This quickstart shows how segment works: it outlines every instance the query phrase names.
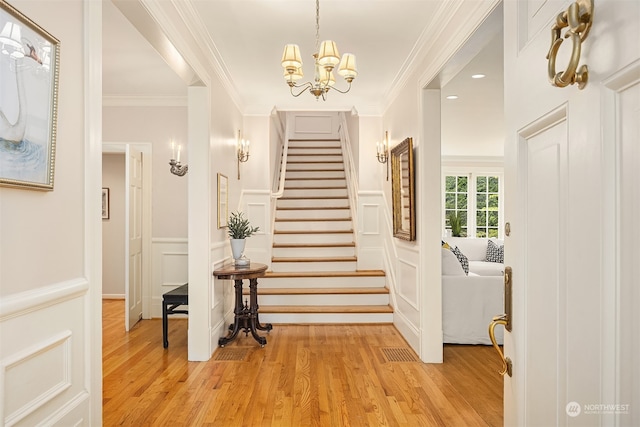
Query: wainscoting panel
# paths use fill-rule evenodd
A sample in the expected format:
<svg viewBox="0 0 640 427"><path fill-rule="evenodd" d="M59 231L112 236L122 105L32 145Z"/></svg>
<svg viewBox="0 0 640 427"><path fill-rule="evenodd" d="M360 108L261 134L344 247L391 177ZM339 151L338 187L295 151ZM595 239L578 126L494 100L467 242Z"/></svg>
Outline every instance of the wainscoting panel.
<svg viewBox="0 0 640 427"><path fill-rule="evenodd" d="M87 368L85 341L87 324L85 319L88 285L84 278L41 288L24 294L7 297L2 302L0 313L0 426L26 425L52 425L51 420L64 420L65 425L84 425L83 419L88 419L88 394L85 389Z"/></svg>
<svg viewBox="0 0 640 427"><path fill-rule="evenodd" d="M154 318L162 317L162 295L167 292L188 282L188 254L187 239L156 238L152 240L152 276L150 293L151 295L151 317Z"/></svg>
<svg viewBox="0 0 640 427"><path fill-rule="evenodd" d="M296 113L288 113L290 119L293 123L289 137L293 139L335 139L339 138L338 130L339 124L339 118L338 113L327 112L307 113Z"/></svg>
<svg viewBox="0 0 640 427"><path fill-rule="evenodd" d="M377 204L363 204L361 210L362 208L362 235L380 235L380 214L379 216L380 206Z"/></svg>
<svg viewBox="0 0 640 427"><path fill-rule="evenodd" d="M398 262L398 285L397 283L398 294L403 300L417 311L418 311L418 299L419 295L418 284L418 270L417 265L405 260L399 259Z"/></svg>

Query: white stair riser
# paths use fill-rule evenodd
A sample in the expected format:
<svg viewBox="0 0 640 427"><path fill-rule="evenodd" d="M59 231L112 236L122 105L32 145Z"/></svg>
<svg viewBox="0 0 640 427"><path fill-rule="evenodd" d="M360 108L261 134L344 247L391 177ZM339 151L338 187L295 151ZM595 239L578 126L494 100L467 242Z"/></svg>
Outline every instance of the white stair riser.
<svg viewBox="0 0 640 427"><path fill-rule="evenodd" d="M338 199L278 199L277 203L277 207L321 207L349 207L349 200L344 198L340 198Z"/></svg>
<svg viewBox="0 0 640 427"><path fill-rule="evenodd" d="M313 153L301 153L302 155L297 155L289 152L287 159L288 164L299 162L307 162L311 161L316 162L320 161L333 162L338 161L343 162L342 155L328 154L326 153L310 155L305 155Z"/></svg>
<svg viewBox="0 0 640 427"><path fill-rule="evenodd" d="M294 188L299 187L311 187L315 188L320 187L346 187L346 179L322 179L318 178L311 180L298 180L292 179L286 180L285 190Z"/></svg>
<svg viewBox="0 0 640 427"><path fill-rule="evenodd" d="M341 188L323 189L319 188L310 190L310 189L285 189L283 195L284 198L291 197L303 197L307 196L324 197L346 197L348 193L346 188Z"/></svg>
<svg viewBox="0 0 640 427"><path fill-rule="evenodd" d="M389 294L316 294L314 295L258 295L258 305L276 305L305 306L312 305L316 306L321 305L341 306L350 305L389 305Z"/></svg>
<svg viewBox="0 0 640 427"><path fill-rule="evenodd" d="M356 251L355 247L349 246L351 247L327 247L281 248L276 247L272 249L272 255L275 257L319 257L342 256L355 256Z"/></svg>
<svg viewBox="0 0 640 427"><path fill-rule="evenodd" d="M275 243L348 243L352 242L354 238L353 233L338 233L326 234L274 234L273 238Z"/></svg>
<svg viewBox="0 0 640 427"><path fill-rule="evenodd" d="M350 209L334 209L312 210L297 209L299 210L278 210L276 214L276 219L319 219L330 218L335 219L339 218L341 219L350 220L351 214Z"/></svg>
<svg viewBox="0 0 640 427"><path fill-rule="evenodd" d="M352 223L349 219L345 221L286 221L282 222L280 221L275 223L275 230L280 231L347 231L352 229Z"/></svg>
<svg viewBox="0 0 640 427"><path fill-rule="evenodd" d="M341 145L339 141L289 141L289 149L301 148L305 150L314 149L336 149L341 150ZM308 148L312 146L314 148Z"/></svg>
<svg viewBox="0 0 640 427"><path fill-rule="evenodd" d="M260 313L259 317L260 323L271 323L275 325L280 324L305 324L316 323L320 324L361 323L393 323L393 313L328 313L324 314L314 313Z"/></svg>
<svg viewBox="0 0 640 427"><path fill-rule="evenodd" d="M326 162L328 163L287 163L287 173L297 171L313 170L314 171L318 170L323 171L344 171L344 165L342 162L338 163L332 163Z"/></svg>
<svg viewBox="0 0 640 427"><path fill-rule="evenodd" d="M271 262L272 271L277 272L302 272L315 271L319 272L330 271L356 271L356 261L332 262Z"/></svg>
<svg viewBox="0 0 640 427"><path fill-rule="evenodd" d="M344 170L326 171L301 171L297 171L287 170L285 178L288 181L293 179L294 180L298 178L312 178L316 179L335 178L345 178L345 174Z"/></svg>
<svg viewBox="0 0 640 427"><path fill-rule="evenodd" d="M325 156L329 155L332 157L337 157L342 155L340 148L305 148L291 147L290 145L287 155L287 159L302 157L309 157L313 158L313 156Z"/></svg>
<svg viewBox="0 0 640 427"><path fill-rule="evenodd" d="M351 287L384 287L387 279L383 276L355 276L353 277L264 277L259 279L259 288L320 288Z"/></svg>

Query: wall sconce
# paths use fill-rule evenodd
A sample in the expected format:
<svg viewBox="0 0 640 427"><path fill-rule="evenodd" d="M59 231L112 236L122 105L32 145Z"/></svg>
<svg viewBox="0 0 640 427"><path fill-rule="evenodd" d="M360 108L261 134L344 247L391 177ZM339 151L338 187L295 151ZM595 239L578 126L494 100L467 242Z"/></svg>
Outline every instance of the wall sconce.
<svg viewBox="0 0 640 427"><path fill-rule="evenodd" d="M249 151L250 141L241 139L241 133L238 129L237 148L237 161L238 181L240 178L240 162L247 162L249 158Z"/></svg>
<svg viewBox="0 0 640 427"><path fill-rule="evenodd" d="M177 157L176 154L176 145L174 141L171 142L172 152L172 157L169 163L171 167L170 172L178 176L184 176L188 171L188 165L181 165L180 160L181 148L181 144L177 145Z"/></svg>
<svg viewBox="0 0 640 427"><path fill-rule="evenodd" d="M388 166L389 150L389 144L388 131L385 131L385 135L384 139L382 143L379 142L376 144L377 148L377 152L376 156L378 161L383 164L387 164L387 171L386 180L389 181L389 170Z"/></svg>

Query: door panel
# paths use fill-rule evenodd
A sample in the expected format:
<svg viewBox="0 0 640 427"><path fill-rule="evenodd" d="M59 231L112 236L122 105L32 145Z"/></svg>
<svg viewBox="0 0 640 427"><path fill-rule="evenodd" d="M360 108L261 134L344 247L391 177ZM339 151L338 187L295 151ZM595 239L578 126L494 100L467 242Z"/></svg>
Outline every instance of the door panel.
<svg viewBox="0 0 640 427"><path fill-rule="evenodd" d="M143 180L142 173L142 153L136 150L128 145L126 153L127 185L126 201L127 205L126 235L129 243L126 255L127 259L126 290L127 309L125 315L125 326L127 331L137 323L142 317L142 210L142 184Z"/></svg>
<svg viewBox="0 0 640 427"><path fill-rule="evenodd" d="M528 426L555 425L558 415L558 402L566 400L558 395L564 390L562 383L566 373L564 362L565 351L561 318L566 309L563 296L566 292L563 276L562 250L564 246L560 225L565 214L561 198L565 184L561 171L565 169L566 135L566 121L561 121L523 140L524 148L520 151L526 158L525 190L523 203L527 206L525 248L526 258L523 282L525 307L525 322L522 326L528 340L523 360L527 374L525 394L536 396L536 400L527 406L526 421ZM544 393L536 392L545 389Z"/></svg>
<svg viewBox="0 0 640 427"><path fill-rule="evenodd" d="M608 103L610 95L603 83L640 60L640 1L595 1L593 27L582 45L579 65L588 65L590 72L586 86L555 87L550 84L545 57L550 49L550 33L557 16L566 10L572 1L504 1L505 51L505 220L511 224L511 236L505 239L505 264L513 266L513 332L505 334L505 355L513 361L513 377L505 377L505 425L567 425L572 426L637 425L640 397L638 381L640 321L631 307L638 307L637 267L640 256L637 248L640 196L638 170L638 90L630 84L619 90L615 104ZM556 72L564 72L574 42L563 31ZM603 411L600 405L623 405L630 404L628 414ZM607 154L609 149L620 138L617 156ZM638 81L640 66L630 72ZM609 196L613 188L618 197ZM548 119L559 114L557 121Z"/></svg>
<svg viewBox="0 0 640 427"><path fill-rule="evenodd" d="M620 287L619 294L619 323L618 327L620 351L619 358L620 372L624 373L620 379L618 401L623 404L630 404L629 416L617 415L620 426L640 426L640 410L636 407L640 402L640 309L640 288L638 284L638 262L640 258L640 226L638 221L640 214L640 129L638 117L640 117L640 83L636 80L635 84L619 94L621 132L619 144L619 170L618 174L620 207L619 227L618 231L620 245L618 250L619 254ZM638 79L640 79L640 66L638 68Z"/></svg>

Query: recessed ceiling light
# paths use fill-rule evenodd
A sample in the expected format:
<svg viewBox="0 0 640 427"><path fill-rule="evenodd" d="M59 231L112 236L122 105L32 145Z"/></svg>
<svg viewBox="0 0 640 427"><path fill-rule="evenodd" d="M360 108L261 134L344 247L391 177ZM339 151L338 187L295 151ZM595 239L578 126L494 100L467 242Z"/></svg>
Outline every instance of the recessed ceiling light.
<svg viewBox="0 0 640 427"><path fill-rule="evenodd" d="M475 74L471 76L473 79L480 79L486 77L485 74Z"/></svg>
<svg viewBox="0 0 640 427"><path fill-rule="evenodd" d="M446 97L446 99L453 100L458 99L458 96L456 95L450 95Z"/></svg>

